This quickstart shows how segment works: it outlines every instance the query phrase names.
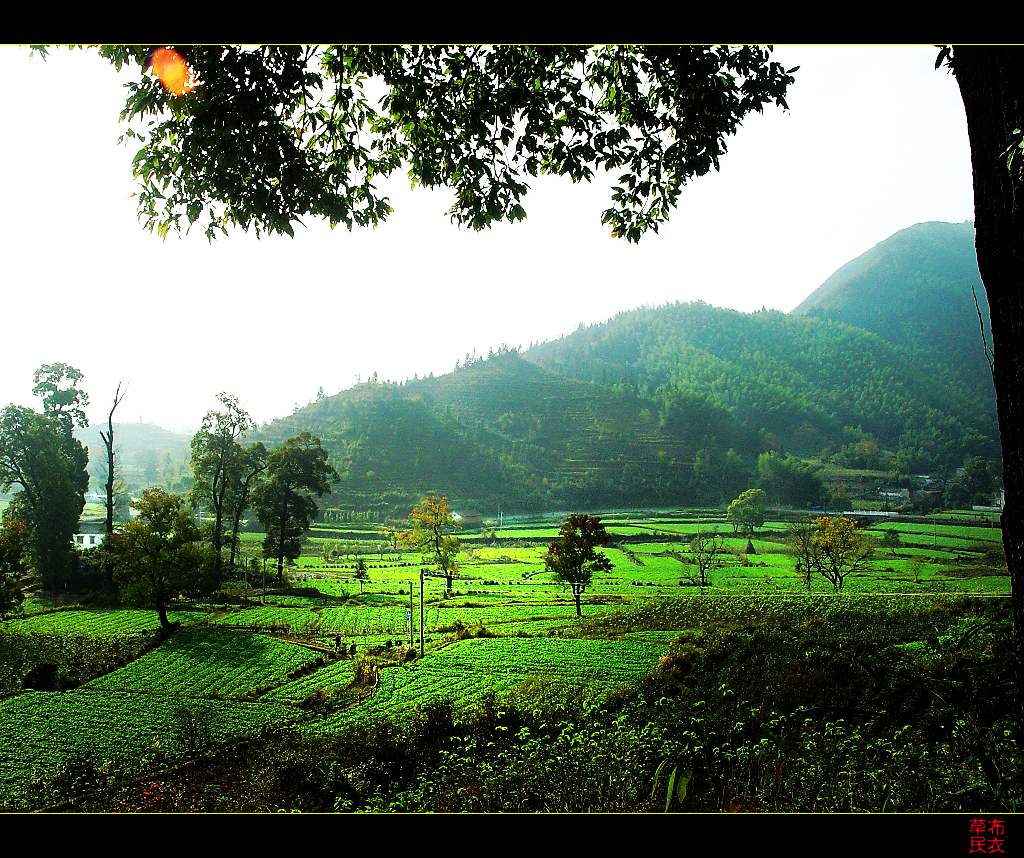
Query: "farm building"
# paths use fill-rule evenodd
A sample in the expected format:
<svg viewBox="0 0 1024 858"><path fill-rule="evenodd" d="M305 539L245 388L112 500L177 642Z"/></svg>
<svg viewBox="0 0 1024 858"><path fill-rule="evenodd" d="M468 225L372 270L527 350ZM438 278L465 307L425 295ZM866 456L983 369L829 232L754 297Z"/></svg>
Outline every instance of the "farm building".
<svg viewBox="0 0 1024 858"><path fill-rule="evenodd" d="M465 512L453 512L453 518L462 528L471 529L482 528L482 514L477 511L467 511Z"/></svg>

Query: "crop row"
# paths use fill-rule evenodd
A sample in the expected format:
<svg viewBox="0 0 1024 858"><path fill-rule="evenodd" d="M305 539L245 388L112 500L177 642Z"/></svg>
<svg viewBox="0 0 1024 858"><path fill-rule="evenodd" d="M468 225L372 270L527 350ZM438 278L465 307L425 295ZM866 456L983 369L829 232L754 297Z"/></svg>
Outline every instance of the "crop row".
<svg viewBox="0 0 1024 858"><path fill-rule="evenodd" d="M6 626L21 632L91 635L102 637L157 630L160 624L156 612L151 610L62 610L10 621ZM193 611L172 612L168 613L170 621L186 624L205 618L205 614Z"/></svg>
<svg viewBox="0 0 1024 858"><path fill-rule="evenodd" d="M314 651L264 635L217 629L191 629L181 631L157 648L122 668L90 683L91 688L114 690L132 690L200 696L217 695L228 697L238 696L261 689L280 681L320 660L322 656Z"/></svg>
<svg viewBox="0 0 1024 858"><path fill-rule="evenodd" d="M327 719L311 728L318 732L329 731L380 717L410 717L418 705L449 698L457 710L473 706L489 692L506 695L528 682L543 679L564 686L585 686L591 693L603 693L611 688L636 679L655 667L666 646L661 640L587 640L506 637L485 639L469 639L433 652L417 662L389 669L382 674L379 686L368 702Z"/></svg>
<svg viewBox="0 0 1024 858"><path fill-rule="evenodd" d="M319 690L333 691L347 687L353 680L353 661L349 659L341 659L329 663L309 674L283 684L262 695L261 700L276 701L300 701Z"/></svg>
<svg viewBox="0 0 1024 858"><path fill-rule="evenodd" d="M82 689L65 692L28 692L0 702L0 806L23 807L29 782L34 778L50 778L69 755L90 753L100 762L113 761L130 768L148 754L159 750L169 754L194 753L196 740L217 744L294 720L298 715L288 707L277 704L210 701Z"/></svg>

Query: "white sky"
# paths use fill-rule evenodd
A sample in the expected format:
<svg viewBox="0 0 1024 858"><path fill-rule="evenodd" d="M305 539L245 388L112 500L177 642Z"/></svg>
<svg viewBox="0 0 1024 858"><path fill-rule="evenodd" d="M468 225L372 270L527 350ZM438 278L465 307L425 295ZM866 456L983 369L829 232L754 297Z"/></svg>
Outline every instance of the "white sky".
<svg viewBox="0 0 1024 858"><path fill-rule="evenodd" d="M553 176L532 181L525 222L476 233L456 228L446 216L450 193L409 188L403 173L387 185L395 212L384 226L350 232L314 222L291 239L235 234L209 245L200 233L161 240L137 225L130 166L135 147L116 145L123 94L119 82L139 73L137 68L120 74L91 52L57 50L44 62L21 47L0 47L0 78L5 81L4 133L0 135L0 247L5 319L0 401L31 404L31 374L42 363L65 361L84 371L92 421L103 420L118 379L132 386L117 415L192 432L221 389L235 394L259 422L283 415L312 398L320 385L329 395L376 371L383 380L446 372L468 351L551 339L634 306L697 300L741 310L792 309L838 267L897 230L927 220L961 221L974 217L970 161L963 107L954 78L934 68L934 47L778 47L774 58L798 70L786 114L773 106L743 122L720 169L687 187L670 223L635 246L610 238L599 217L609 203L608 182L581 186Z"/></svg>

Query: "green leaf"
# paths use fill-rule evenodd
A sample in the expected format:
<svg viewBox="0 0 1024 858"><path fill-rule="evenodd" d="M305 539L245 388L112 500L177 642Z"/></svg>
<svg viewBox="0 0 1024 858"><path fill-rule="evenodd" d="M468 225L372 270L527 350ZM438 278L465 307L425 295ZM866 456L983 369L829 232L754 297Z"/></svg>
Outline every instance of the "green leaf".
<svg viewBox="0 0 1024 858"><path fill-rule="evenodd" d="M689 782L692 778L693 772L688 770L678 781L676 791L677 799L680 806L687 796Z"/></svg>

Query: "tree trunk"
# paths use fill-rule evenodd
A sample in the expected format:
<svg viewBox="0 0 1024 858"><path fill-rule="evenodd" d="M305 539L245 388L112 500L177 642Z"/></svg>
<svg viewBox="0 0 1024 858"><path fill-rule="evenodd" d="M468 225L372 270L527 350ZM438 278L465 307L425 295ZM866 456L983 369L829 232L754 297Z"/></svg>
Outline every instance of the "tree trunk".
<svg viewBox="0 0 1024 858"><path fill-rule="evenodd" d="M278 562L278 569L277 573L279 585L283 584L283 571L284 551L285 533L287 521L288 495L284 491L283 496L281 516L279 529Z"/></svg>
<svg viewBox="0 0 1024 858"><path fill-rule="evenodd" d="M115 460L114 449L114 433L112 423L112 409L108 421L108 434L105 438L101 435L105 445L107 456L108 474L106 482L106 511L105 532L108 540L113 534L114 501Z"/></svg>
<svg viewBox="0 0 1024 858"><path fill-rule="evenodd" d="M165 604L161 602L156 606L162 630L168 630L172 627L167 615L167 609Z"/></svg>
<svg viewBox="0 0 1024 858"><path fill-rule="evenodd" d="M238 497L236 500L232 524L230 549L229 568L234 568L236 562L238 550L238 540L240 528L240 521L248 502L249 486L253 475L250 475L244 482Z"/></svg>
<svg viewBox="0 0 1024 858"><path fill-rule="evenodd" d="M446 593L451 596L453 584L453 579L451 574L446 572L445 579L446 577Z"/></svg>
<svg viewBox="0 0 1024 858"><path fill-rule="evenodd" d="M222 495L215 509L215 517L213 537L214 555L214 579L218 588L222 582L223 559L222 555L223 539L223 497Z"/></svg>
<svg viewBox="0 0 1024 858"><path fill-rule="evenodd" d="M106 450L107 457L108 473L106 483L106 515L105 530L107 541L113 534L114 498L115 466L114 433L112 419L115 411L123 397L120 381L116 390L112 407L108 415L108 430L106 434L101 431L100 436Z"/></svg>
<svg viewBox="0 0 1024 858"><path fill-rule="evenodd" d="M990 308L996 401L1002 449L1005 504L1002 516L1002 534L1011 586L1014 656L1018 704L1024 705L1024 502L1024 186L1015 176L1021 165L1015 162L1012 174L1003 154L1010 143L1013 130L1024 127L1024 50L1016 47L954 47L952 63L965 107L971 149L975 202L976 246L978 261Z"/></svg>
<svg viewBox="0 0 1024 858"><path fill-rule="evenodd" d="M572 589L576 608L576 615L578 618L582 616L581 609L581 589L577 585L573 585Z"/></svg>

